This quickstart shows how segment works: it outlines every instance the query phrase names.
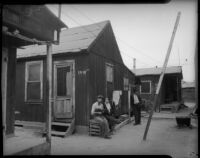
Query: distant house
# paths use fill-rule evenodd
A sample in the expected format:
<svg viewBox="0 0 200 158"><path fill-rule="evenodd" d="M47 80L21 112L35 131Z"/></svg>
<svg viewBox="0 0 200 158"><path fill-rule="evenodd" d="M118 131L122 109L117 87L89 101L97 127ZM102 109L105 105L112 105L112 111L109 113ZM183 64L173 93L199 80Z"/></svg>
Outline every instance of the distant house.
<svg viewBox="0 0 200 158"><path fill-rule="evenodd" d="M187 101L185 102L189 101L190 103L190 101L194 102L195 100L195 83L193 82L187 82L183 81L182 84L182 95L183 101Z"/></svg>
<svg viewBox="0 0 200 158"><path fill-rule="evenodd" d="M177 102L181 101L182 98L181 93L181 88L182 72L182 68L179 66L175 66L171 67L167 67L161 88L160 94L159 95L159 99L158 103L159 105L172 102L179 101ZM156 89L158 83L162 68L155 67L157 68L152 68L136 69L136 76L140 78L141 82L140 89L141 96L144 100L145 99L149 100L153 102L156 90Z"/></svg>
<svg viewBox="0 0 200 158"><path fill-rule="evenodd" d="M125 113L128 112L128 93L127 88L130 84L134 84L134 75L124 64L109 20L97 23L80 27L76 27L61 31L60 40L60 45L53 46L53 70L52 75L53 79L52 114L53 121L60 122L74 120L75 122L76 131L86 131L87 130L90 117L91 107L96 100L97 95L101 94L112 99L112 94L114 90L121 90L122 94L121 99L121 113ZM17 51L17 88L19 92L17 93L16 110L20 113L15 116L16 120L27 121L34 123L45 121L45 104L46 100L45 95L46 70L45 72L46 59L44 58L45 54L45 47L33 45Z"/></svg>

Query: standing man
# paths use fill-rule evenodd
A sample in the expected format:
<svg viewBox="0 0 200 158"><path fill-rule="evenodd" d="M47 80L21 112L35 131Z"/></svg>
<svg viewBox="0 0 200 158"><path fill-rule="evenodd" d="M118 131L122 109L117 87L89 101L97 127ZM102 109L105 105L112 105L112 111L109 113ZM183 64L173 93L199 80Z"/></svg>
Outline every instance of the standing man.
<svg viewBox="0 0 200 158"><path fill-rule="evenodd" d="M135 117L135 121L134 125L142 124L141 123L141 104L140 106L141 102L141 99L139 95L136 87L133 87L133 92L131 96L131 104Z"/></svg>

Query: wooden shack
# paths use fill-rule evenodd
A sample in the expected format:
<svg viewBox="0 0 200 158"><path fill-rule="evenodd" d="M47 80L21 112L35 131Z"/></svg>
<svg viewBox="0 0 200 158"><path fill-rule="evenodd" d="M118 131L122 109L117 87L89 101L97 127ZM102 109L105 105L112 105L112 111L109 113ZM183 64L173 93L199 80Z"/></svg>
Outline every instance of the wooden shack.
<svg viewBox="0 0 200 158"><path fill-rule="evenodd" d="M14 124L15 116L14 112L15 112L16 99L19 89L15 89L16 85L16 63L17 59L16 56L17 48L39 42L40 44L42 43L38 41L43 41L54 42L54 33L55 31L59 32L61 28L65 27L65 24L60 21L49 9L42 5L3 5L2 8L2 68L1 72L2 108L3 123L4 145L3 143L4 149L3 153L7 155L8 154L13 154L23 152L26 148L26 151L31 148L32 150L37 144L31 145L31 141L21 148L23 142L19 142L24 138L20 137L17 137L22 139L16 140L15 135L16 134ZM44 146L40 144L41 152L45 151L49 151L49 143L47 146L44 142ZM35 151L31 151L32 153L39 152L39 150Z"/></svg>
<svg viewBox="0 0 200 158"><path fill-rule="evenodd" d="M181 86L182 74L182 70L181 66L173 66L171 67L167 67L166 70L159 95L158 105L167 104L174 102L180 102L182 99ZM140 89L141 97L144 99L149 100L153 102L158 82L161 72L162 68L156 67L154 68L148 68L140 69L136 69L136 76L139 77L140 77L141 82Z"/></svg>
<svg viewBox="0 0 200 158"><path fill-rule="evenodd" d="M184 102L195 102L195 83L194 82L190 82L182 81L182 97Z"/></svg>
<svg viewBox="0 0 200 158"><path fill-rule="evenodd" d="M121 103L121 113L125 113L128 112L128 95L127 88L130 84L134 84L134 75L124 64L109 20L97 23L68 29L61 32L60 39L60 45L56 46L53 46L53 71L52 75L53 93L52 98L53 102L52 106L53 110L52 115L53 124L66 123L75 122L76 131L87 130L90 117L91 106L96 100L97 95L101 94L106 97L106 96L112 99L112 92L115 90L122 90ZM16 110L20 113L16 115L16 120L23 121L28 121L34 123L45 121L45 114L46 112L44 106L46 101L45 96L45 72L46 59L43 57L46 55L44 46L36 46L34 45L17 51L17 89L20 91L17 93ZM30 65L35 65L35 69L30 72L34 74L36 73L40 76L36 85L29 89L28 85L29 83L27 76L30 70Z"/></svg>

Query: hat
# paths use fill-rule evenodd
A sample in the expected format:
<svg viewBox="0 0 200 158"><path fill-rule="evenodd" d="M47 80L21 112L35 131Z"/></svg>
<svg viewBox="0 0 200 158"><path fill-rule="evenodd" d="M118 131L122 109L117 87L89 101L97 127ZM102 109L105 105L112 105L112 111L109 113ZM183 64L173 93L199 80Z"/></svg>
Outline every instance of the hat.
<svg viewBox="0 0 200 158"><path fill-rule="evenodd" d="M103 99L104 98L103 95L98 95L97 98L102 98Z"/></svg>

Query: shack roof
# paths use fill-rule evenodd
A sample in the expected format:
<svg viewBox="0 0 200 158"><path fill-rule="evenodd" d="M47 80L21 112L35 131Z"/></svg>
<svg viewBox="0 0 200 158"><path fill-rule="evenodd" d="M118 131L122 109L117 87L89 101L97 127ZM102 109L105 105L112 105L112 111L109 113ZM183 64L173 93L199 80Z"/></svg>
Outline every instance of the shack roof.
<svg viewBox="0 0 200 158"><path fill-rule="evenodd" d="M155 67L153 68L148 68L136 69L135 73L136 75L136 76L151 75L160 75L162 70L162 68L160 67L155 68ZM180 66L170 66L172 67L167 67L165 73L166 74L173 74L178 73L182 74L182 67Z"/></svg>
<svg viewBox="0 0 200 158"><path fill-rule="evenodd" d="M194 82L190 82L182 81L182 88L194 88L195 87L195 83Z"/></svg>
<svg viewBox="0 0 200 158"><path fill-rule="evenodd" d="M80 52L81 50L85 50L89 48L91 45L97 38L108 23L111 23L108 21L102 21L102 22L76 27L71 28L67 29L61 31L60 38L60 44L58 45L53 45L53 54L65 53L70 52L77 53L75 52ZM46 55L46 46L44 45L33 45L24 47L26 49L18 49L17 52L17 58L23 58L37 56L42 56Z"/></svg>

